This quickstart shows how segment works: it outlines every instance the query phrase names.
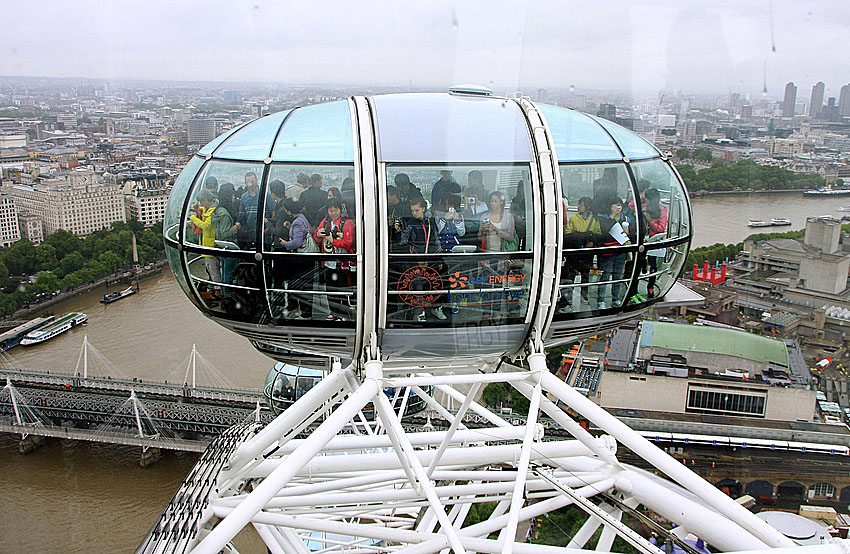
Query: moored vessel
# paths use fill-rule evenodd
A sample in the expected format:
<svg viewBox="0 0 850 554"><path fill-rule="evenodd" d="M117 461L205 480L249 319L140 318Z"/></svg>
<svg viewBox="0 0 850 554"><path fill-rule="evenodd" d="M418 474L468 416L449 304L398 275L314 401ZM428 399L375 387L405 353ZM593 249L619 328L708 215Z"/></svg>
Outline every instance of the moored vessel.
<svg viewBox="0 0 850 554"><path fill-rule="evenodd" d="M40 343L55 337L87 321L87 315L83 313L71 312L44 327L29 333L19 342L23 346L27 346Z"/></svg>

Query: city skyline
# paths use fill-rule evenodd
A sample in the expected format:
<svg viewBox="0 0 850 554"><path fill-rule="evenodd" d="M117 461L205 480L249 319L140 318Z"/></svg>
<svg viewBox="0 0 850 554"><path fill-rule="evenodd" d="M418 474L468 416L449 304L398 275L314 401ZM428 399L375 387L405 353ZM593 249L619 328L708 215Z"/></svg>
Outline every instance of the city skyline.
<svg viewBox="0 0 850 554"><path fill-rule="evenodd" d="M803 7L763 2L743 7L703 7L694 2L669 6L664 2L614 3L602 7L548 2L494 5L481 2L460 3L444 1L413 9L389 3L353 3L323 6L267 5L256 2L191 3L178 6L136 3L104 6L85 2L68 7L60 3L21 6L5 17L20 23L8 29L0 65L0 75L154 79L227 82L256 81L295 84L355 84L435 88L462 81L515 90L550 87L627 90L679 90L685 92L760 92L766 82L770 96L779 96L784 83L792 80L808 88L820 80L826 83L825 98L836 95L850 78L843 62L850 53L850 45L843 38L847 15L840 3L825 1ZM70 39L68 29L85 29Z"/></svg>

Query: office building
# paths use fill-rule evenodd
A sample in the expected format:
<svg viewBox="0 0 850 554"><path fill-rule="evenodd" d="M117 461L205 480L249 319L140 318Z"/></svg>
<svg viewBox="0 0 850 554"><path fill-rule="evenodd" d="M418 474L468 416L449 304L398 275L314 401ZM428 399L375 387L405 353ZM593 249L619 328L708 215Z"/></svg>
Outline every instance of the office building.
<svg viewBox="0 0 850 554"><path fill-rule="evenodd" d="M809 110L809 116L812 117L819 115L822 109L825 89L825 85L823 82L819 82L813 86Z"/></svg>
<svg viewBox="0 0 850 554"><path fill-rule="evenodd" d="M18 222L21 235L21 238L25 239L36 245L38 245L42 243L44 239L43 227L41 218L35 215L23 213L19 213Z"/></svg>
<svg viewBox="0 0 850 554"><path fill-rule="evenodd" d="M126 221L122 189L109 174L102 176L87 170L75 170L65 176L45 180L32 186L19 184L6 187L7 192L13 197L20 210L42 218L44 234L48 236L58 229L63 229L80 236L86 236L98 230L109 227L115 221Z"/></svg>
<svg viewBox="0 0 850 554"><path fill-rule="evenodd" d="M0 247L6 247L19 240L20 236L18 221L18 214L14 200L11 196L4 194L0 194Z"/></svg>
<svg viewBox="0 0 850 554"><path fill-rule="evenodd" d="M797 88L792 81L785 85L785 90L783 106L783 117L793 117L796 103Z"/></svg>
<svg viewBox="0 0 850 554"><path fill-rule="evenodd" d="M850 117L850 84L846 84L840 88L839 103L839 114L843 117Z"/></svg>
<svg viewBox="0 0 850 554"><path fill-rule="evenodd" d="M128 219L134 219L144 224L145 227L150 227L156 223L164 220L165 210L171 187L149 187L139 183L132 187L130 194L125 195L126 214Z"/></svg>
<svg viewBox="0 0 850 554"><path fill-rule="evenodd" d="M187 126L187 139L189 144L202 145L206 144L215 138L216 132L215 120L211 118L191 118L186 122Z"/></svg>

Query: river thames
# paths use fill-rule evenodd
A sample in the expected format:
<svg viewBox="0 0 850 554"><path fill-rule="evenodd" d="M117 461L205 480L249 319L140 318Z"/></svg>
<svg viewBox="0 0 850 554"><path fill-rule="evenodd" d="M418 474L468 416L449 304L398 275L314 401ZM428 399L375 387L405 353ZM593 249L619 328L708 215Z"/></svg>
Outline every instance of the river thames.
<svg viewBox="0 0 850 554"><path fill-rule="evenodd" d="M4 493L0 498L0 552L59 552L68 553L125 552L134 550L155 521L197 458L196 454L170 453L148 470L138 467L138 449L54 440L30 455L18 454L16 437L0 434L0 467L4 480ZM205 319L182 294L169 271L142 282L140 293L108 306L98 303L101 292L93 292L69 300L51 308L58 314L76 310L88 313L88 323L44 344L28 348L18 347L7 353L17 365L34 368L71 372L77 363L83 336L123 374L143 379L182 381L192 344L237 387L260 388L273 361L255 351L246 340ZM850 198L805 199L800 192L744 195L712 195L693 200L694 246L740 242L750 233L802 229L807 216L838 214L837 207L850 204ZM748 219L768 219L787 216L794 225L754 230L747 227ZM236 540L241 553L266 552L265 547L246 532ZM94 370L110 366L94 364Z"/></svg>

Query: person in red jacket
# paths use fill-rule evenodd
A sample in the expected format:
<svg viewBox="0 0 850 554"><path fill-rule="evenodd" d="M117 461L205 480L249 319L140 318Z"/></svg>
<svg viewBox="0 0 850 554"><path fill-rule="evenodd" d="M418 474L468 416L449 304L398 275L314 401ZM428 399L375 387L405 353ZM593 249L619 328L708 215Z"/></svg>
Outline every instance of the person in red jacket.
<svg viewBox="0 0 850 554"><path fill-rule="evenodd" d="M323 252L327 254L355 254L355 231L354 222L342 213L342 204L339 198L330 198L327 203L328 216L321 221L314 232L314 237ZM320 279L328 291L348 292L353 294L354 279L353 270L355 266L355 262L336 260L323 261ZM345 321L351 315L353 296L340 296L334 295L327 298L332 312L327 316L327 320Z"/></svg>

